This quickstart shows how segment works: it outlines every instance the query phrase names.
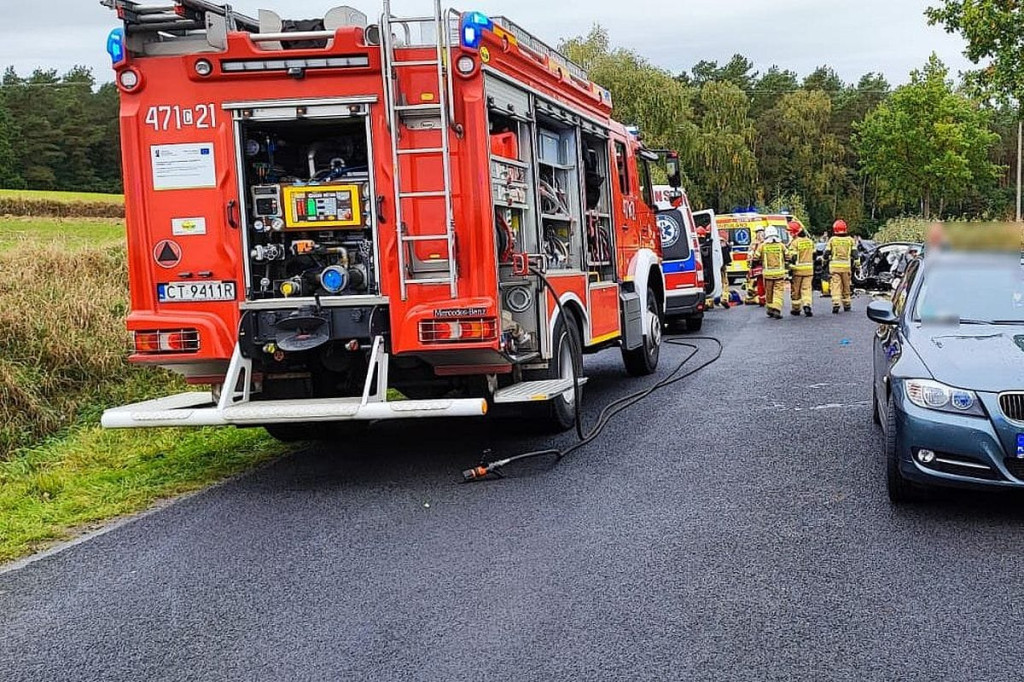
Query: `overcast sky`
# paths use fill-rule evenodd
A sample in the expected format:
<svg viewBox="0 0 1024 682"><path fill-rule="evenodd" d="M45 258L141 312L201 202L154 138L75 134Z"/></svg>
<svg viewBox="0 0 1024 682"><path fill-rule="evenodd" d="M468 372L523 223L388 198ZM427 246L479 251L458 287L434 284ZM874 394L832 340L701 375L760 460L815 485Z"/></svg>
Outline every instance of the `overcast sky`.
<svg viewBox="0 0 1024 682"><path fill-rule="evenodd" d="M585 0L469 0L459 9L478 9L492 15L504 14L552 45L561 38L586 33L595 22L609 28L613 43L637 50L659 66L676 73L703 59L725 61L738 52L753 60L761 72L772 64L797 71L802 77L823 63L832 66L846 81L855 81L865 72L880 71L893 83L905 82L910 69L923 65L931 51L937 52L954 74L971 66L962 56L962 41L926 24L922 11L935 0ZM23 75L40 66L65 70L77 64L91 66L100 80L109 80L104 38L116 22L115 15L94 0L1 1L5 5L0 30L0 66L14 65ZM269 7L294 19L320 16L337 3L317 0L238 0L233 7L254 16L258 6ZM423 14L433 3L429 0L394 0L395 14ZM373 17L381 12L378 2L349 2Z"/></svg>

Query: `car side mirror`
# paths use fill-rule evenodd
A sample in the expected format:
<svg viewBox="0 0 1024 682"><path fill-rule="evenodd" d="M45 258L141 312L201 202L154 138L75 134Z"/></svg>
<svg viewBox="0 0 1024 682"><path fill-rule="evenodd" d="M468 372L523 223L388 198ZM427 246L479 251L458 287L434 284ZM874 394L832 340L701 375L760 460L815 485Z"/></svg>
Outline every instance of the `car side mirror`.
<svg viewBox="0 0 1024 682"><path fill-rule="evenodd" d="M871 302L867 307L867 317L871 320L882 325L894 325L898 323L898 318L894 311L893 305L891 301L877 300Z"/></svg>

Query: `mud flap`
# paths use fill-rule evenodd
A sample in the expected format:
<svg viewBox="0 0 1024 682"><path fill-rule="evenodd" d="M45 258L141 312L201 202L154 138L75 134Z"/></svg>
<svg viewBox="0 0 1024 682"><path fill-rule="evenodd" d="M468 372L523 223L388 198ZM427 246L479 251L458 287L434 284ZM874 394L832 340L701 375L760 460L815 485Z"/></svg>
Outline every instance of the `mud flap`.
<svg viewBox="0 0 1024 682"><path fill-rule="evenodd" d="M635 350L643 345L644 333L644 319L645 301L637 292L621 291L620 296L622 315L622 345L625 350Z"/></svg>

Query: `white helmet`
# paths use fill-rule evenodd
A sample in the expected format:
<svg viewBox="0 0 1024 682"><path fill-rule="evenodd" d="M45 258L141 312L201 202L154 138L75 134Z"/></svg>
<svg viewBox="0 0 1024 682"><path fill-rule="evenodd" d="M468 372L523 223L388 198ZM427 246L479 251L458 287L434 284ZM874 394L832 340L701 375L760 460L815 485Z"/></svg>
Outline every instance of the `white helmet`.
<svg viewBox="0 0 1024 682"><path fill-rule="evenodd" d="M776 226L768 226L765 230L765 237L766 241L779 241L780 237L778 229Z"/></svg>

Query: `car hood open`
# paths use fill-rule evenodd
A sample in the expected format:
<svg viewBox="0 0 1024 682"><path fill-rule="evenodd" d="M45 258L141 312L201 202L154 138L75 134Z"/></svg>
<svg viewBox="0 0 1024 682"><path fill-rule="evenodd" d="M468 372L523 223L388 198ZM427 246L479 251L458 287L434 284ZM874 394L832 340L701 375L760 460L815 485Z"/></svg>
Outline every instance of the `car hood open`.
<svg viewBox="0 0 1024 682"><path fill-rule="evenodd" d="M946 328L920 327L913 333L912 346L935 379L951 386L988 392L1024 389L1024 326L987 326L980 325Z"/></svg>

